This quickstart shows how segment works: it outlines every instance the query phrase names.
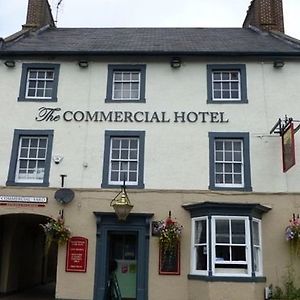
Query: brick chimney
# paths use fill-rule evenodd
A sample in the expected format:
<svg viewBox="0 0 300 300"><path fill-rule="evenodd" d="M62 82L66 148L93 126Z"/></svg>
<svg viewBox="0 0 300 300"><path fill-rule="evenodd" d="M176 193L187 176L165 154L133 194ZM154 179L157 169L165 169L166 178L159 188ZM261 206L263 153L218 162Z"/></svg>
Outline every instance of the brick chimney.
<svg viewBox="0 0 300 300"><path fill-rule="evenodd" d="M247 12L247 14L242 27L246 28L250 26L254 26L264 31L278 31L284 33L283 9L282 4L282 0L252 0Z"/></svg>
<svg viewBox="0 0 300 300"><path fill-rule="evenodd" d="M46 25L50 25L51 27L55 27L55 25L51 11L50 5L49 4L47 0L28 0L27 16L26 23L27 24L23 25L23 29L37 29L45 26Z"/></svg>

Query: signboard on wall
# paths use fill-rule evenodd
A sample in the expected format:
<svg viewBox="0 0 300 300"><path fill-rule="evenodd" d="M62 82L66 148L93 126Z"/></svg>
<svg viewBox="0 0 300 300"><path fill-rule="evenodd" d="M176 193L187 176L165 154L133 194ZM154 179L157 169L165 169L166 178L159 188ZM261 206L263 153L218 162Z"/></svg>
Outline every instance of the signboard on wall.
<svg viewBox="0 0 300 300"><path fill-rule="evenodd" d="M295 165L295 150L294 133L294 129L293 122L290 122L288 126L285 129L282 135L282 150L283 168L283 172L287 172L291 167Z"/></svg>
<svg viewBox="0 0 300 300"><path fill-rule="evenodd" d="M87 239L83 237L74 237L70 238L67 244L66 261L66 272L86 272L87 268L87 259L88 243L88 239Z"/></svg>

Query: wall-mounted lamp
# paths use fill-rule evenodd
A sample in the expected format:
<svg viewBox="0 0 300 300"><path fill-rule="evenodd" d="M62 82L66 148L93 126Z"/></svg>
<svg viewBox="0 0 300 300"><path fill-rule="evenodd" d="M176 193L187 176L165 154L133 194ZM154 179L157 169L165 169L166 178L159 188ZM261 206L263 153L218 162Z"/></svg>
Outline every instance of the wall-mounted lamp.
<svg viewBox="0 0 300 300"><path fill-rule="evenodd" d="M174 68L180 68L181 66L181 58L177 57L173 57L170 62L171 67Z"/></svg>
<svg viewBox="0 0 300 300"><path fill-rule="evenodd" d="M87 68L89 64L88 61L84 60L80 60L78 63L78 65L82 68Z"/></svg>
<svg viewBox="0 0 300 300"><path fill-rule="evenodd" d="M125 181L121 187L121 190L112 201L111 200L110 206L112 206L118 218L118 220L123 221L125 221L131 210L132 210L133 206L130 202L130 201L126 192L126 190Z"/></svg>
<svg viewBox="0 0 300 300"><path fill-rule="evenodd" d="M13 60L8 60L4 62L5 66L9 68L11 68L15 67L15 61Z"/></svg>
<svg viewBox="0 0 300 300"><path fill-rule="evenodd" d="M276 68L281 68L285 65L284 61L280 60L275 60L273 63L273 67Z"/></svg>

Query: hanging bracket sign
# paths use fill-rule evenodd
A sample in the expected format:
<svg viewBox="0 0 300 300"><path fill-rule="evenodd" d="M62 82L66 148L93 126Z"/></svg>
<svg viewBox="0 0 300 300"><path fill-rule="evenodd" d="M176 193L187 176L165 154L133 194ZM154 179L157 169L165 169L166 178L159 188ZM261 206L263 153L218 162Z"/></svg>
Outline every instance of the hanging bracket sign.
<svg viewBox="0 0 300 300"><path fill-rule="evenodd" d="M270 132L270 134L279 134L281 138L282 144L282 156L283 172L286 172L292 167L296 164L295 155L295 142L294 137L296 133L300 130L300 121L289 118L286 115L284 120L280 119L279 119L273 127ZM295 123L299 123L298 124L295 128L294 125Z"/></svg>
<svg viewBox="0 0 300 300"><path fill-rule="evenodd" d="M74 237L70 238L67 244L66 263L66 272L86 272L87 268L87 259L88 243L88 239L87 239L83 237Z"/></svg>

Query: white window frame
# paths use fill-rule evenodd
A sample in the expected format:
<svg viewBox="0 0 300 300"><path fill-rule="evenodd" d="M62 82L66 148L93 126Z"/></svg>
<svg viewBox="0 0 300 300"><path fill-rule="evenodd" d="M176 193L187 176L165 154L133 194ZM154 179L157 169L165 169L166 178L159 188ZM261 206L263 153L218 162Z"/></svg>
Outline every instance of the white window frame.
<svg viewBox="0 0 300 300"><path fill-rule="evenodd" d="M53 97L53 92L55 81L55 70L53 69L41 69L29 68L27 72L26 86L25 93L25 98L28 99L52 99ZM29 88L29 85L30 81L35 81L36 85L34 89L35 91L35 96L28 96L29 90L34 88ZM38 75L39 72L43 72L46 74L47 72L51 72L53 73L53 77L50 79L49 79L45 77L43 78L39 78ZM42 88L38 88L38 83L40 82L44 82L43 93L44 96L39 96L37 95L37 91ZM51 95L49 96L45 96L45 93L47 89L46 86L47 82L52 82L51 93ZM37 72L37 77L33 79L31 78L30 77L30 72L33 72L31 71Z"/></svg>
<svg viewBox="0 0 300 300"><path fill-rule="evenodd" d="M197 217L192 219L192 223L191 246L191 271L193 274L202 275L208 275L209 265L209 256L210 251L209 242L209 225L208 218L209 217L206 216L202 217ZM207 269L205 270L198 270L196 269L197 253L197 247L206 244L195 244L196 224L197 221L206 221L206 241L207 261Z"/></svg>
<svg viewBox="0 0 300 300"><path fill-rule="evenodd" d="M253 218L252 221L252 228L253 250L253 260L255 255L254 250L256 247L258 250L258 260L257 262L259 267L257 272L255 269L255 265L254 267L254 271L256 276L261 276L263 275L262 270L263 270L263 266L262 247L262 233L261 224L261 220L256 218ZM255 245L254 242L254 228L253 224L254 222L258 224L259 243L259 245ZM253 264L253 266L255 262L254 260Z"/></svg>
<svg viewBox="0 0 300 300"><path fill-rule="evenodd" d="M119 178L121 179L118 181L113 181L111 180L112 166L112 161L125 162L129 164L131 163L129 162L135 162L137 163L136 176L136 181L129 181L129 165L128 168L127 175L127 179L125 182L126 185L131 185L135 186L138 184L139 178L139 166L140 162L139 160L140 142L140 138L138 137L132 137L128 136L124 137L113 137L113 135L110 139L110 145L109 164L108 183L111 185L121 185L124 183L123 179ZM122 159L120 155L118 159L112 158L113 142L114 139L123 140L136 140L137 142L137 155L136 159L132 159L128 158L126 159ZM130 155L130 148L128 148L129 153ZM122 148L119 148L120 153ZM122 170L119 170L119 174L120 172Z"/></svg>
<svg viewBox="0 0 300 300"><path fill-rule="evenodd" d="M241 71L232 69L233 70L213 70L211 74L212 78L212 100L215 101L236 101L240 102L241 100ZM226 98L223 97L223 88L221 87L221 89L219 91L221 92L221 96L220 98L216 98L214 95L215 90L214 87L214 83L217 82L221 84L222 87L223 82L224 83L229 83L229 94L230 96ZM227 79L229 80L223 79L218 80L214 79L214 74L217 73L221 73L221 78L223 73L230 73L230 77L233 72L236 73L238 73L238 78L237 80ZM238 83L238 97L236 98L231 97L231 83Z"/></svg>
<svg viewBox="0 0 300 300"><path fill-rule="evenodd" d="M141 85L141 71L137 70L115 70L113 71L112 88L112 100L121 100L119 101L126 100L140 101ZM128 97L123 97L124 87L120 90L121 92L121 96L116 98L115 93L116 92L115 85L120 83L123 87L124 84L129 84L130 87L128 91L129 91L130 96ZM139 84L138 85L138 92L137 97L132 97L132 84L134 84L135 83ZM116 73L120 73L122 77L122 80L118 80L114 77L116 77ZM124 75L125 73L129 73L130 75L130 79L124 79ZM132 79L132 77L133 73L138 74L138 79Z"/></svg>
<svg viewBox="0 0 300 300"><path fill-rule="evenodd" d="M237 215L233 216L223 215L213 215L210 217L209 216L193 217L191 220L191 252L190 269L192 275L220 277L252 277L254 272L256 277L263 276L262 240L261 221L262 220L248 216L241 216ZM245 227L245 249L246 259L245 261L221 262L224 264L232 265L232 268L225 269L217 268L216 265L216 246L220 243L216 243L216 220L240 220L244 221ZM197 254L197 248L198 244L195 244L196 224L197 221L205 221L207 228L206 234L207 250L207 270L196 270ZM253 224L255 221L258 225L259 245L254 245L254 231ZM255 269L255 248L258 248L258 269L256 272ZM243 272L244 269L234 269L234 264L245 264L246 268L246 272ZM229 243L223 243L227 246L234 245Z"/></svg>
<svg viewBox="0 0 300 300"><path fill-rule="evenodd" d="M17 159L15 177L15 182L18 183L43 183L45 175L47 156L47 154L49 141L48 137L44 136L21 136L19 140L19 145ZM31 158L28 153L28 157L21 157L22 144L22 140L25 139L29 139L30 142L32 138L33 139L38 139L38 144L41 138L46 140L45 154L44 158L37 158L39 157ZM37 165L38 161L44 161L43 177L39 179L40 178L19 178L20 172L20 160L35 161ZM39 151L39 147L37 147L37 153L36 151L37 155ZM36 174L38 173L38 169L36 169ZM30 148L28 148L28 151L30 151Z"/></svg>
<svg viewBox="0 0 300 300"><path fill-rule="evenodd" d="M251 276L252 272L251 255L250 228L249 217L231 216L212 216L211 225L211 244L212 249L211 253L212 269L212 276L230 276L247 277ZM241 220L245 221L245 241L246 261L225 261L221 264L228 264L232 265L237 264L245 264L247 267L247 273L235 273L232 268L227 270L232 270L231 272L218 272L216 266L216 229L216 220ZM234 244L229 243L225 245L233 246Z"/></svg>
<svg viewBox="0 0 300 300"><path fill-rule="evenodd" d="M221 137L219 138L214 139L214 150L213 148L214 154L214 181L215 187L240 188L243 188L245 185L244 178L245 180L244 167L244 139L240 139L222 138ZM217 141L228 142L232 142L230 143L236 142L240 142L241 144L241 161L233 161L235 160L230 161L226 161L225 158L221 161L218 161L216 157L216 142L219 142ZM241 165L241 182L240 184L236 183L217 183L216 176L217 178L217 174L216 165L218 163L223 164L223 175L224 177L226 173L224 169L225 168L225 164L230 164L232 165L232 169L233 171L229 174L233 174L231 175L234 176L234 164L238 164L237 163ZM232 149L231 153L233 154L234 153L234 149ZM225 149L223 149L224 153L224 157L225 155Z"/></svg>

